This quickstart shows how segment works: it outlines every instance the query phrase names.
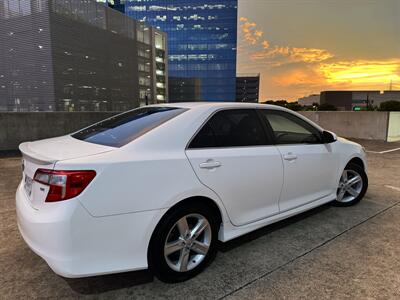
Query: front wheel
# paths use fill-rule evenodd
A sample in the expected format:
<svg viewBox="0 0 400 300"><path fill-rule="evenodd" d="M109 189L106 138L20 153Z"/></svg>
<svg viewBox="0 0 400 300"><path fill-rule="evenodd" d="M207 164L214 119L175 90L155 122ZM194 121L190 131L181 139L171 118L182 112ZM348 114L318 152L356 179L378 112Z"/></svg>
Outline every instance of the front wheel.
<svg viewBox="0 0 400 300"><path fill-rule="evenodd" d="M156 277L165 282L179 282L187 280L195 276L199 273L214 259L217 249L216 247L219 227L219 220L217 215L208 207L199 203L194 203L190 205L184 205L176 208L165 216L157 227L152 239L149 251L149 264Z"/></svg>
<svg viewBox="0 0 400 300"><path fill-rule="evenodd" d="M350 206L355 204L359 202L364 196L367 190L368 184L368 178L363 168L355 164L349 163L345 168L340 178L337 190L337 198L334 202L335 205L340 206Z"/></svg>

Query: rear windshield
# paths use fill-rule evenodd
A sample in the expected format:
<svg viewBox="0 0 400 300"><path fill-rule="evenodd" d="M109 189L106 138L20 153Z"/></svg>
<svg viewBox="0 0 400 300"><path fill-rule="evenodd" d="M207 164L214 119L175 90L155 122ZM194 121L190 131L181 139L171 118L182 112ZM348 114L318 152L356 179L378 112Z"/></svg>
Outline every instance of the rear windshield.
<svg viewBox="0 0 400 300"><path fill-rule="evenodd" d="M177 116L187 110L183 108L167 107L143 107L117 115L74 133L71 137L84 141L92 143L115 147L119 147L123 146L158 126Z"/></svg>

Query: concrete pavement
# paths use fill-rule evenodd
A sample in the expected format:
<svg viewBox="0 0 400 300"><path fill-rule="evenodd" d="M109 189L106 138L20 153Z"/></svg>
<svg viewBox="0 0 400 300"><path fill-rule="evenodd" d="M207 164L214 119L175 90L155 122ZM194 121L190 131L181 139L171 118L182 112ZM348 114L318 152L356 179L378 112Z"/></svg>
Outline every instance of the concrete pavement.
<svg viewBox="0 0 400 300"><path fill-rule="evenodd" d="M0 299L12 299L29 297L38 298L52 297L69 298L143 298L186 299L198 298L217 299L221 298L244 299L272 299L371 298L398 299L400 294L400 192L392 187L400 188L400 150L384 154L368 153L370 187L364 200L356 206L345 208L332 207L327 205L280 223L267 227L223 245L214 263L204 272L192 280L179 284L165 284L154 279L146 271L78 279L65 279L54 274L42 259L35 255L25 244L19 235L15 218L14 192L20 177L20 158L2 158L0 162ZM382 150L399 147L399 144L373 143L365 142L367 148Z"/></svg>

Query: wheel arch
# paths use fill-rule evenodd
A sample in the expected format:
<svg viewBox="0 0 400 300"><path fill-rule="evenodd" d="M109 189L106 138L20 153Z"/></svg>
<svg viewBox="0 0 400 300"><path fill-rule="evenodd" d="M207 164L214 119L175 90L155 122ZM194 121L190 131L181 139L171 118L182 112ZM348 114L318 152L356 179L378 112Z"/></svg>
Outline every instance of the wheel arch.
<svg viewBox="0 0 400 300"><path fill-rule="evenodd" d="M154 228L149 241L147 248L147 253L148 267L151 268L151 262L149 254L150 254L151 248L152 243L156 232L164 219L169 213L175 209L188 203L193 203L195 202L205 204L216 214L219 219L221 225L225 222L224 221L227 216L224 215L224 207L220 207L217 201L209 197L203 196L192 196L183 199L177 202L168 209L161 217ZM222 230L222 226L220 226L219 232Z"/></svg>
<svg viewBox="0 0 400 300"><path fill-rule="evenodd" d="M350 164L355 164L361 167L365 172L367 175L368 166L364 156L360 153L354 153L351 155L346 155L341 157L340 164L337 171L337 175L336 180L335 182L339 182L341 176L344 169Z"/></svg>
<svg viewBox="0 0 400 300"><path fill-rule="evenodd" d="M350 164L354 164L360 166L364 171L366 166L364 162L361 158L356 156L357 157L353 157L347 162L346 166Z"/></svg>

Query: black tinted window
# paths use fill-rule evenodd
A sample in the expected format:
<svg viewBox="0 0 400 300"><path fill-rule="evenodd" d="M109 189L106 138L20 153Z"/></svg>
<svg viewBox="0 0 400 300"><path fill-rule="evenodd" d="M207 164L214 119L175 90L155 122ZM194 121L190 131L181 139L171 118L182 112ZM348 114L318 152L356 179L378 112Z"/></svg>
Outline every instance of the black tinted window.
<svg viewBox="0 0 400 300"><path fill-rule="evenodd" d="M234 110L226 110L218 112L205 124L189 145L189 148L227 147L243 146L266 145L266 138L261 124L255 111L251 110L236 109Z"/></svg>
<svg viewBox="0 0 400 300"><path fill-rule="evenodd" d="M321 143L321 133L315 128L310 124L292 114L280 111L261 110L261 114L266 122L268 122L273 131L275 139L275 144L288 144L311 143Z"/></svg>
<svg viewBox="0 0 400 300"><path fill-rule="evenodd" d="M120 147L130 142L149 131L184 112L187 109L168 107L143 107L121 114L115 116L95 124L72 135L72 137L85 141L97 144L116 147Z"/></svg>

